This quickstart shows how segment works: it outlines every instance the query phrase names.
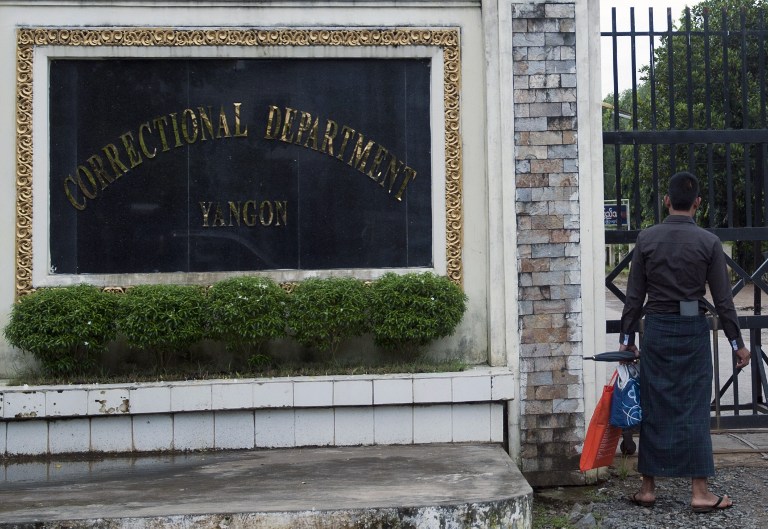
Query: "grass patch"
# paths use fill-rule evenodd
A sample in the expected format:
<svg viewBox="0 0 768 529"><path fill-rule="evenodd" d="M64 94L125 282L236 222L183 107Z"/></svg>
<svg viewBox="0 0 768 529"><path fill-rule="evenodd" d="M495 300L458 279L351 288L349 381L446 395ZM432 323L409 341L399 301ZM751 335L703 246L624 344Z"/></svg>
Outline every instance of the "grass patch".
<svg viewBox="0 0 768 529"><path fill-rule="evenodd" d="M365 365L339 362L339 361L300 363L289 362L238 371L215 372L203 365L197 366L192 365L160 371L135 371L131 373L117 375L103 374L93 374L70 378L46 376L35 372L23 373L9 381L9 385L36 385L109 384L217 379L231 379L266 378L298 376L361 375L371 375L411 373L459 372L468 369L471 365L458 360L435 362L423 360L408 362L397 362Z"/></svg>
<svg viewBox="0 0 768 529"><path fill-rule="evenodd" d="M569 520L567 515L565 514L554 512L548 507L534 501L533 512L532 529L574 529L575 527Z"/></svg>

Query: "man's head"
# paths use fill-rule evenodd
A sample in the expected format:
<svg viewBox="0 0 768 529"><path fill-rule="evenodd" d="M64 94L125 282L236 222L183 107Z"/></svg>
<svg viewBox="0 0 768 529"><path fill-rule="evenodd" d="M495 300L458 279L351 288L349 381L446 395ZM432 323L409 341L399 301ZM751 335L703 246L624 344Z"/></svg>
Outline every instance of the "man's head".
<svg viewBox="0 0 768 529"><path fill-rule="evenodd" d="M694 205L699 195L699 183L697 178L692 173L683 171L675 174L671 177L669 184L668 196L672 208L681 211L687 211Z"/></svg>

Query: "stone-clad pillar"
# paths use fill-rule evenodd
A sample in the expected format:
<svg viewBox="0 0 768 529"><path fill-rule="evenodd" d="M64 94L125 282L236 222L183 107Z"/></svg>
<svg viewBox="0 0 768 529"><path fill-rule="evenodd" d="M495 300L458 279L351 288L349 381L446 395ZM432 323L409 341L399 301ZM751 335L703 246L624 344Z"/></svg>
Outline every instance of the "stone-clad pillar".
<svg viewBox="0 0 768 529"><path fill-rule="evenodd" d="M577 135L577 114L575 4L551 1L544 3L512 4L512 30L514 89L514 143L519 297L521 454L522 471L533 485L563 484L577 480L578 459L584 434L584 410L582 368L582 304L580 228L580 198Z"/></svg>

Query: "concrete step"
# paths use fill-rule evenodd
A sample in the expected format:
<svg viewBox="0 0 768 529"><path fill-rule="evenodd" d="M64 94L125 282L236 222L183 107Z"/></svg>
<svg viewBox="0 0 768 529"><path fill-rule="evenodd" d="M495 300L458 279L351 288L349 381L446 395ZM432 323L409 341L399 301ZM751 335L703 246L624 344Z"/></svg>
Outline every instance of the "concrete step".
<svg viewBox="0 0 768 529"><path fill-rule="evenodd" d="M413 528L523 528L531 526L532 490L502 447L494 444L447 444L437 445L378 446L212 452L122 457L115 456L50 458L44 461L5 461L5 481L0 482L0 528L52 527L83 528L273 528L359 528L382 527Z"/></svg>

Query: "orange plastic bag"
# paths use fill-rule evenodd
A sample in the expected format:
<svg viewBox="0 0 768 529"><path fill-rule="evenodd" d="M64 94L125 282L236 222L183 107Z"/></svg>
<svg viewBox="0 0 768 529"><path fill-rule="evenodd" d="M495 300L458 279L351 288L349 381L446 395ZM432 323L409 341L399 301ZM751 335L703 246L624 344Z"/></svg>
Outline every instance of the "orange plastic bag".
<svg viewBox="0 0 768 529"><path fill-rule="evenodd" d="M585 472L592 469L608 466L612 464L622 432L621 428L610 426L610 418L611 404L617 372L615 372L609 384L604 386L603 392L590 422L587 432L584 446L580 461L580 471Z"/></svg>

